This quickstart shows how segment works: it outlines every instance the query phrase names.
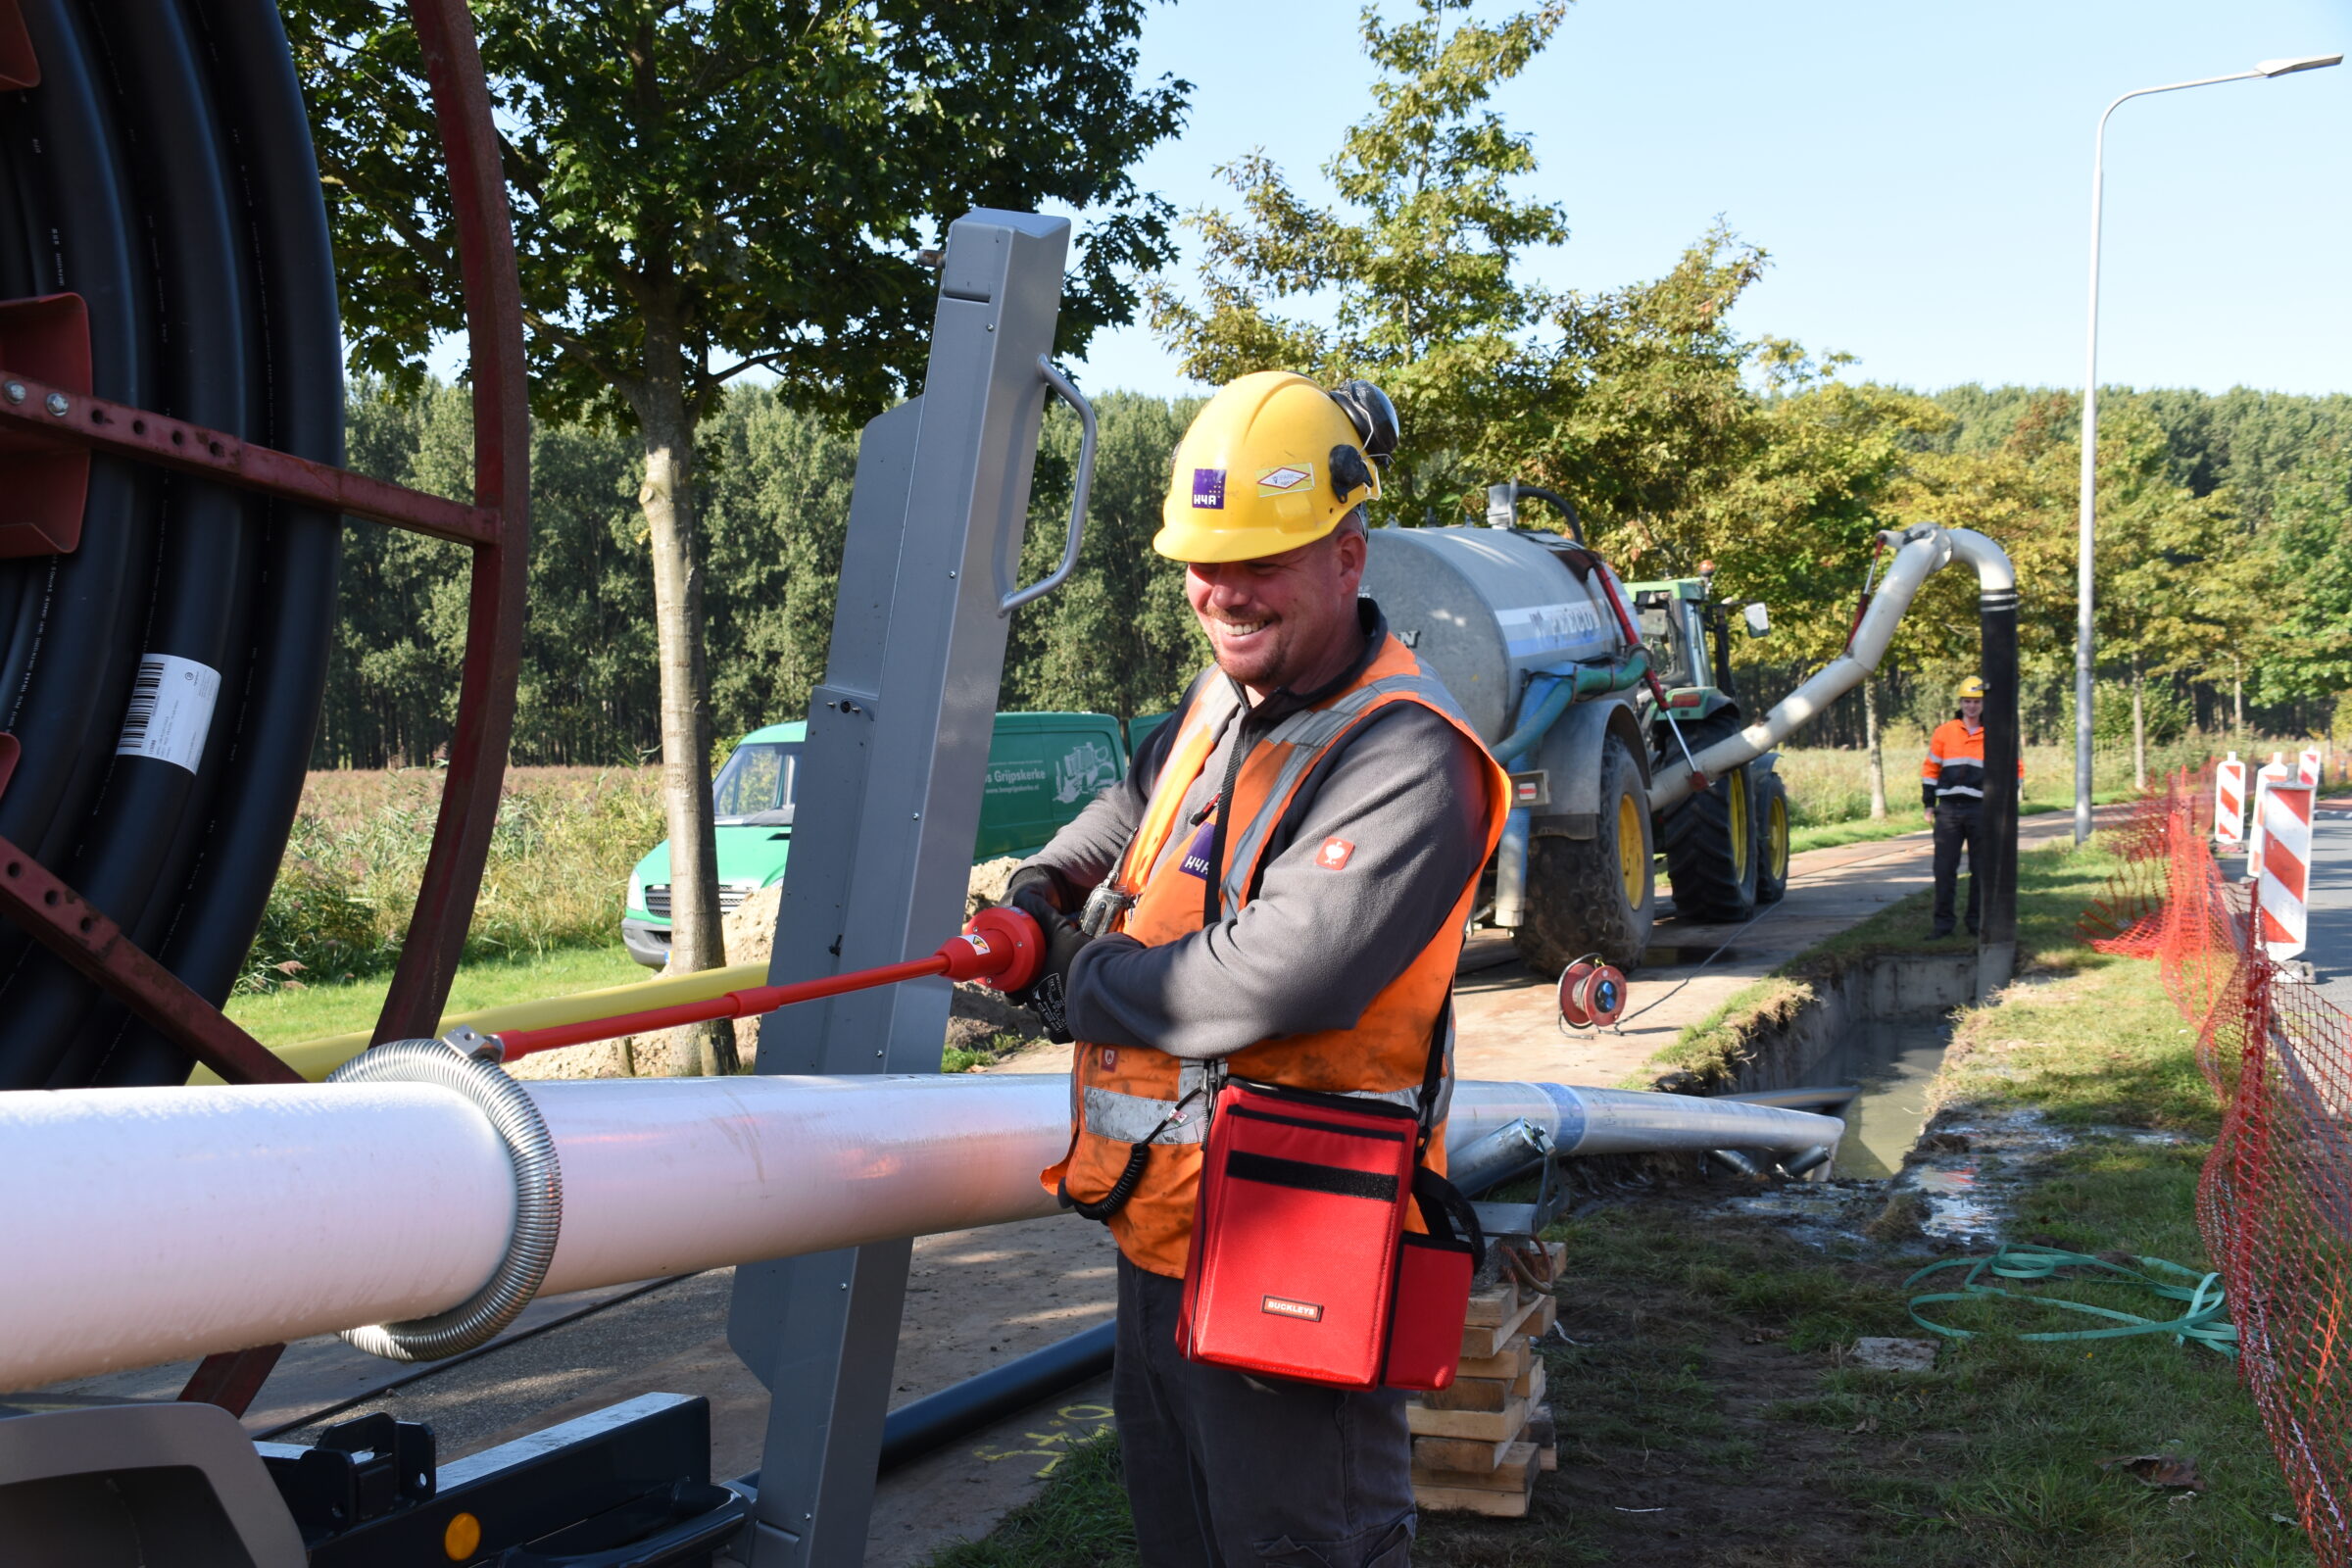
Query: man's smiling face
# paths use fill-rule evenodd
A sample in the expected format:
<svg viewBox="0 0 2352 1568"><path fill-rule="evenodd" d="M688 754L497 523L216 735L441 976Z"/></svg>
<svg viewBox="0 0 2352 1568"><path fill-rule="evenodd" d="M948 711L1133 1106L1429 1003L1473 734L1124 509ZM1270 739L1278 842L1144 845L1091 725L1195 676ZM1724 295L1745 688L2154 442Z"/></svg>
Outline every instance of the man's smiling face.
<svg viewBox="0 0 2352 1568"><path fill-rule="evenodd" d="M1362 646L1355 606L1368 545L1360 526L1348 521L1325 538L1278 555L1246 562L1187 564L1186 596L1208 636L1217 666L1260 699L1279 688L1309 692L1344 672Z"/></svg>

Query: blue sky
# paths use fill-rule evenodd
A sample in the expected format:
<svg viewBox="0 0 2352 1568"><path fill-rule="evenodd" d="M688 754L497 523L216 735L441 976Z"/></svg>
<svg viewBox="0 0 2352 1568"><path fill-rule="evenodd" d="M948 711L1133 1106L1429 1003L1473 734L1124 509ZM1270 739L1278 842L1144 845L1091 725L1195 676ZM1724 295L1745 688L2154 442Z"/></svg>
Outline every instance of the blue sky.
<svg viewBox="0 0 2352 1568"><path fill-rule="evenodd" d="M2107 101L2132 88L2248 69L2259 59L2338 52L2352 42L2352 0L1980 0L1967 6L1903 0L1581 0L1533 68L1495 100L1511 126L1532 134L1542 167L1528 188L1566 206L1571 243L1529 260L1532 274L1556 287L1603 288L1657 274L1717 217L1772 253L1773 268L1740 306L1739 327L1859 356L1853 374L1929 389L1965 381L2076 384L2082 374L2091 130ZM2352 66L2134 100L2109 128L2100 379L2110 384L2352 391ZM1182 0L1151 12L1142 45L1145 74L1171 73L1196 83L1188 131L1147 158L1137 177L1184 211L1231 201L1212 169L1259 145L1311 192L1343 127L1363 114L1371 68L1358 47L1353 0ZM1102 337L1079 370L1090 388L1176 392L1187 384L1145 327Z"/></svg>

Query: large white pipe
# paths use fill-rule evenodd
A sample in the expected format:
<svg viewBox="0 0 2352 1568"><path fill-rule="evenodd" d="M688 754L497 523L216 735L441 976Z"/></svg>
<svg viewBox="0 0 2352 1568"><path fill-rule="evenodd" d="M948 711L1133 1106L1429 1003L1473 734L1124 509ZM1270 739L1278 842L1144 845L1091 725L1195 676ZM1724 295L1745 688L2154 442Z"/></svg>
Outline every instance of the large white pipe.
<svg viewBox="0 0 2352 1568"><path fill-rule="evenodd" d="M1968 562L1978 570L1981 592L2015 588L2014 573L2007 557L1994 542L1974 530L1916 527L1900 533L1885 532L1882 540L1900 546L1844 651L1751 725L1691 757L1692 764L1711 780L1766 753L1869 675L1884 656L1897 625L1926 577L1957 558ZM1690 767L1663 768L1648 793L1651 811L1662 812L1694 792Z"/></svg>
<svg viewBox="0 0 2352 1568"><path fill-rule="evenodd" d="M445 1311L473 1293L497 1266L514 1216L512 1171L483 1115L456 1092L426 1085L335 1085L0 1093L0 1390ZM543 1295L1058 1212L1036 1179L1067 1147L1068 1086L1061 1076L962 1076L837 1079L769 1077L533 1083L527 1087L558 1149L564 1194L562 1232ZM1836 1140L1836 1120L1732 1102L1530 1084L1461 1084L1454 1093L1447 1143L1456 1149L1521 1116L1541 1122L1565 1152L1716 1147L1793 1150Z"/></svg>

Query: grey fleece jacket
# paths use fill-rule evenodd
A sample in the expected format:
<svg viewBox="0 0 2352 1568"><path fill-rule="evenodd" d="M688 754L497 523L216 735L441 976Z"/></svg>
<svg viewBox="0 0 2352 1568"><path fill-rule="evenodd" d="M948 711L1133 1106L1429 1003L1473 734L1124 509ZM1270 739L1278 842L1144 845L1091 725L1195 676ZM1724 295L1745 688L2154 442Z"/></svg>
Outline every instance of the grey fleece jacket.
<svg viewBox="0 0 2352 1568"><path fill-rule="evenodd" d="M1193 1059L1221 1057L1268 1038L1353 1026L1372 1000L1433 940L1483 857L1482 783L1471 740L1419 703L1391 703L1354 728L1302 785L1296 804L1270 839L1259 888L1238 915L1157 948L1115 934L1085 946L1069 972L1066 1017L1077 1039L1103 1044L1145 1046ZM1152 732L1124 782L1106 788L1030 862L1055 873L1064 908L1073 910L1121 858L1165 766L1177 724L1172 720ZM1185 801L1159 863L1188 851L1221 789L1237 740L1254 744L1280 718L1327 698L1353 680L1387 636L1386 620L1367 599L1359 604L1366 639L1362 658L1333 685L1300 697L1278 691L1255 710L1238 705ZM1351 846L1343 867L1328 868L1323 847L1334 837Z"/></svg>

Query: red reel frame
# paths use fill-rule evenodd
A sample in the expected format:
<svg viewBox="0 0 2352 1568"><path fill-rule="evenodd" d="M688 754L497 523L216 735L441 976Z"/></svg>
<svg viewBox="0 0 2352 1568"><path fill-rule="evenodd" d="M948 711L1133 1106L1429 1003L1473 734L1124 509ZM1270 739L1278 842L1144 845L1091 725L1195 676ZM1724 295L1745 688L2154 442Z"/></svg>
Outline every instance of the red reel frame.
<svg viewBox="0 0 2352 1568"><path fill-rule="evenodd" d="M528 406L518 279L499 144L466 0L409 0L440 131L452 197L473 378L475 498L470 506L368 478L91 395L0 364L0 377L24 387L24 397L0 400L0 445L103 452L467 546L473 551L465 653L454 734L430 856L373 1042L435 1034L479 892L512 735L527 582ZM24 850L0 840L0 912L228 1083L300 1082L278 1058L165 968ZM207 1358L181 1396L243 1413L283 1348L271 1347ZM14 7L0 2L0 88L31 84L38 74Z"/></svg>
<svg viewBox="0 0 2352 1568"><path fill-rule="evenodd" d="M1595 1028L1614 1026L1627 1004L1627 979L1621 970L1596 958L1579 958L1564 970L1557 985L1557 1003L1561 1018L1573 1028Z"/></svg>

